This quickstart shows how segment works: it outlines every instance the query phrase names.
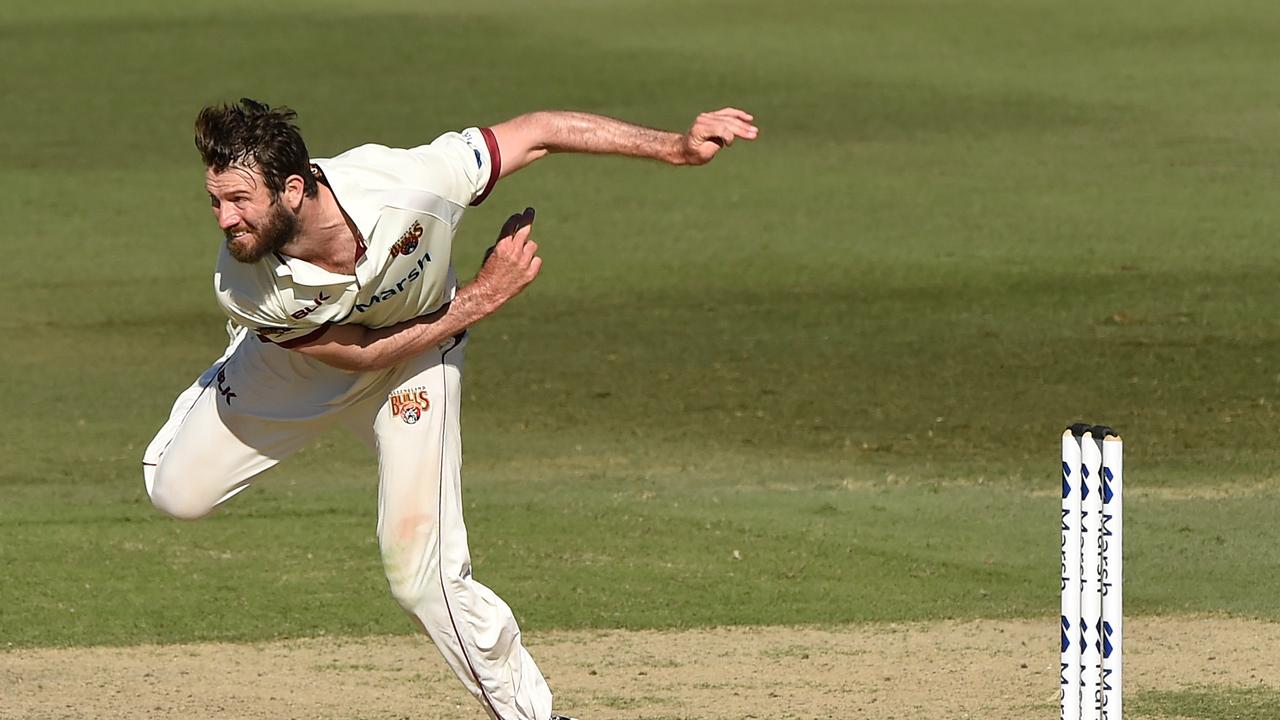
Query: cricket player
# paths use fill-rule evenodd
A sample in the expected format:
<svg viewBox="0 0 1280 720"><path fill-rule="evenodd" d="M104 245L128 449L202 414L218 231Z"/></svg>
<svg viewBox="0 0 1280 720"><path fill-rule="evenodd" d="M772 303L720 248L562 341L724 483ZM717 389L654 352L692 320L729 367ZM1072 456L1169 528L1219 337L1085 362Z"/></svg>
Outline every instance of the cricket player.
<svg viewBox="0 0 1280 720"><path fill-rule="evenodd" d="M547 720L552 717L552 694L523 642L509 606L472 576L461 498L460 384L468 329L520 293L538 275L542 261L532 237L533 209L511 216L473 281L459 287L451 264L452 240L466 208L484 201L500 179L553 152L612 154L657 159L673 165L703 165L736 140L757 137L751 114L730 108L700 115L685 134L657 131L597 115L574 112L532 112L496 125L445 133L428 144L402 150L369 143L328 159L311 159L290 110L243 99L237 105L205 107L194 125L212 212L225 237L213 277L217 300L229 318L230 343L220 358L177 398L168 420L143 454L145 487L157 509L177 518L197 519L248 487L255 478L333 426L347 427L379 456L378 540L390 591L493 720Z"/></svg>

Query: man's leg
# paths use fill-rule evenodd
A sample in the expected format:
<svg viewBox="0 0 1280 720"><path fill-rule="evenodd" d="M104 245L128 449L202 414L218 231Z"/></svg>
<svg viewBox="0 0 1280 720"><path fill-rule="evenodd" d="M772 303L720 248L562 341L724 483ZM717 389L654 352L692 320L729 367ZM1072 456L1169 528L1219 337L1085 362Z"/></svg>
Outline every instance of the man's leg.
<svg viewBox="0 0 1280 720"><path fill-rule="evenodd" d="M380 456L380 480L378 532L384 565L393 596L431 638L462 682L495 720L549 720L552 695L539 669L522 645L520 631L509 607L494 593L472 577L461 491L460 387L464 339L426 353L408 364L373 420Z"/></svg>
<svg viewBox="0 0 1280 720"><path fill-rule="evenodd" d="M255 347L256 338L246 339L244 330L235 335L223 356L177 398L169 419L144 452L143 466L146 489L156 507L177 518L195 519L209 513L213 508L249 486L252 478L302 447L329 424L327 418L312 418L294 421L260 417L262 407L274 407L276 412L287 412L287 397L281 397L280 388L289 386L276 374L263 372L272 362L271 357L264 362L263 353L290 351Z"/></svg>

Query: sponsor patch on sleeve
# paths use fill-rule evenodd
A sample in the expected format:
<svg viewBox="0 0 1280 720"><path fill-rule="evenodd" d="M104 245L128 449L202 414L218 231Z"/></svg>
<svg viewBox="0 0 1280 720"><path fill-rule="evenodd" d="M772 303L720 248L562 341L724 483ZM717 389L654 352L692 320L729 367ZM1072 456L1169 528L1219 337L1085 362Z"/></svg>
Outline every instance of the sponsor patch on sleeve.
<svg viewBox="0 0 1280 720"><path fill-rule="evenodd" d="M488 149L483 136L479 130L475 128L470 128L460 133L472 151L476 162L477 168L483 168L488 154Z"/></svg>

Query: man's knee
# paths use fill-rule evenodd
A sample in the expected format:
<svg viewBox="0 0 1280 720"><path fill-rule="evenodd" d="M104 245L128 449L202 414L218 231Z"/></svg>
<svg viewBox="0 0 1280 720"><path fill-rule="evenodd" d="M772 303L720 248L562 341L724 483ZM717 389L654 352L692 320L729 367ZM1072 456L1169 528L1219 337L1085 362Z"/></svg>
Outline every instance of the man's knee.
<svg viewBox="0 0 1280 720"><path fill-rule="evenodd" d="M182 477L176 477L163 472L163 466L147 469L154 471L154 475L148 478L147 488L153 505L162 512L174 518L185 520L196 520L210 513L215 503L197 492L192 492L192 484L182 482Z"/></svg>
<svg viewBox="0 0 1280 720"><path fill-rule="evenodd" d="M399 605L407 611L420 617L434 617L438 614L448 614L446 596L457 593L459 587L447 577L441 577L435 564L424 559L408 556L390 557L384 554L383 560L390 593Z"/></svg>
<svg viewBox="0 0 1280 720"><path fill-rule="evenodd" d="M383 569L387 579L390 592L399 604L407 609L419 606L432 601L433 587L438 595L439 587L438 579L428 558L415 548L382 548Z"/></svg>
<svg viewBox="0 0 1280 720"><path fill-rule="evenodd" d="M389 567L386 568L389 587L392 596L403 609L418 616L432 617L438 612L447 612L443 591L437 577L414 577L410 575L396 573Z"/></svg>
<svg viewBox="0 0 1280 720"><path fill-rule="evenodd" d="M389 521L386 527L380 528L380 538L383 566L392 596L404 609L417 613L443 605L445 578L440 577L438 560L431 538L436 534L435 515L428 513L413 513Z"/></svg>

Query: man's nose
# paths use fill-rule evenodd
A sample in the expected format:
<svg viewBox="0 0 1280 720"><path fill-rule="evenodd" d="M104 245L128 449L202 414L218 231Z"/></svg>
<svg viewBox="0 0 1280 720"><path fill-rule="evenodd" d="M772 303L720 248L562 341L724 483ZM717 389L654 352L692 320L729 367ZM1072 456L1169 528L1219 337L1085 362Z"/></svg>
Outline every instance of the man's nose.
<svg viewBox="0 0 1280 720"><path fill-rule="evenodd" d="M220 228L225 231L240 224L241 218L235 208L228 203L215 210L216 217Z"/></svg>

